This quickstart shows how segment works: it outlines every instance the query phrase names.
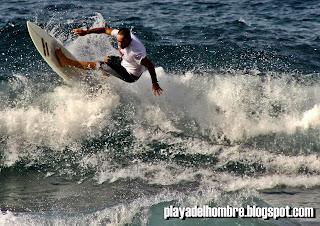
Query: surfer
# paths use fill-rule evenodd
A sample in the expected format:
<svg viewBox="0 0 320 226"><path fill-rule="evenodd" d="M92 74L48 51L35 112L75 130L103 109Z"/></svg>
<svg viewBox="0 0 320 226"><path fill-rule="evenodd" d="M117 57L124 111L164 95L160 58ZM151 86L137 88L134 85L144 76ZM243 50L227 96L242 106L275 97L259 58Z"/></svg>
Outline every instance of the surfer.
<svg viewBox="0 0 320 226"><path fill-rule="evenodd" d="M80 36L82 36L93 33L98 34L107 34L116 37L117 41L118 47L121 57L117 56L109 56L105 57L104 61L98 62L75 61L65 56L60 48L56 50L56 55L58 59L61 66L71 66L87 70L104 69L102 70L108 71L108 66L114 71L113 75L123 80L123 81L131 83L137 81L145 70L147 68L151 76L152 84L152 88L154 95L162 95L162 90L158 83L154 65L153 64L146 54L146 50L144 46L140 40L133 34L132 34L128 28L115 29L111 28L103 28L95 28L86 30L78 28L73 30L74 33Z"/></svg>

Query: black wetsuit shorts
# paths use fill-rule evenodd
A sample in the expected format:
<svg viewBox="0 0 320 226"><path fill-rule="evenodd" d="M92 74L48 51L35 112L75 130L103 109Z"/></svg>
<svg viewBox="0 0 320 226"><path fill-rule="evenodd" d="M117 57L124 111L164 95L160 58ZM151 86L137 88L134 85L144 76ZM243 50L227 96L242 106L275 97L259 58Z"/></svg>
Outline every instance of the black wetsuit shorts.
<svg viewBox="0 0 320 226"><path fill-rule="evenodd" d="M117 73L112 73L112 75L121 79L126 82L131 83L132 83L138 80L140 78L128 72L127 72L126 68L124 68L121 64L121 57L117 56L110 56L108 61L107 63L102 61L100 62L100 66L103 70L103 65L107 65Z"/></svg>

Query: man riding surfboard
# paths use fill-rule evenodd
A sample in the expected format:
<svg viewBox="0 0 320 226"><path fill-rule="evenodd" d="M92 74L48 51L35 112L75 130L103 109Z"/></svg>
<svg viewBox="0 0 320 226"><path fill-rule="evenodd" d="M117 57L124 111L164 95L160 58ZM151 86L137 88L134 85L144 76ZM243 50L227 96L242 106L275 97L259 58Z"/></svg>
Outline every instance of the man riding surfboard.
<svg viewBox="0 0 320 226"><path fill-rule="evenodd" d="M104 61L99 62L76 61L66 57L63 53L61 49L56 49L56 55L60 64L64 67L68 66L80 68L85 70L89 70L102 69L108 71L109 66L115 73L111 74L125 81L131 83L137 81L145 70L147 68L151 76L152 84L152 88L154 95L162 95L162 90L158 83L156 74L154 66L150 59L147 57L146 50L144 46L140 40L133 34L132 34L128 28L116 29L111 28L107 27L107 28L101 27L103 28L95 28L86 30L78 28L73 30L74 33L80 36L82 36L93 33L98 34L107 34L116 37L119 51L122 57L116 56L109 56L105 57Z"/></svg>

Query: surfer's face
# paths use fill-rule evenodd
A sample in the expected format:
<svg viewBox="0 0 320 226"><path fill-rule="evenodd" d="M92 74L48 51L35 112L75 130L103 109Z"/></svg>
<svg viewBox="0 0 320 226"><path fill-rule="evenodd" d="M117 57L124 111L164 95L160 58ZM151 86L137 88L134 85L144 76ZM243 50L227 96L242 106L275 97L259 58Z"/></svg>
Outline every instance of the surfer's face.
<svg viewBox="0 0 320 226"><path fill-rule="evenodd" d="M124 48L128 47L131 41L131 38L126 37L122 35L118 35L117 38L118 48L124 49Z"/></svg>

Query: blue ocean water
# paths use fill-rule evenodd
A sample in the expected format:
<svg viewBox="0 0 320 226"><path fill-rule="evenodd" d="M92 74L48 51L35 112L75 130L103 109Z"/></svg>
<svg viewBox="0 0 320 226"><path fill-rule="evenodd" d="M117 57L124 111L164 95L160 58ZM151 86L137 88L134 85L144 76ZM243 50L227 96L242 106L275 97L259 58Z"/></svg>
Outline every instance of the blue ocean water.
<svg viewBox="0 0 320 226"><path fill-rule="evenodd" d="M320 207L320 162L319 158L320 138L320 86L319 1L274 1L270 0L238 1L83 1L16 0L18 1L3 1L0 7L0 190L0 225L245 225L320 225L320 219L283 219L277 220L243 219L219 219L163 220L163 206L173 204L187 206L209 204L213 206L244 206L248 204L263 206L297 206ZM135 84L127 84L112 77L96 92L89 94L85 88L66 85L41 58L30 39L26 26L28 20L36 23L60 41L80 59L102 59L106 55L116 52L115 41L104 35L91 35L78 38L70 30L79 27L87 28L105 25L113 27L129 27L145 44L149 57L157 67L157 73L165 95L157 97L152 96L150 79L147 73Z"/></svg>

